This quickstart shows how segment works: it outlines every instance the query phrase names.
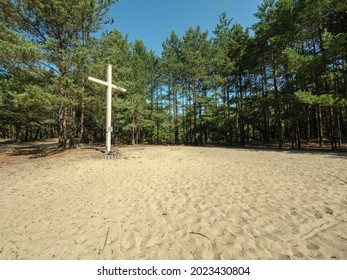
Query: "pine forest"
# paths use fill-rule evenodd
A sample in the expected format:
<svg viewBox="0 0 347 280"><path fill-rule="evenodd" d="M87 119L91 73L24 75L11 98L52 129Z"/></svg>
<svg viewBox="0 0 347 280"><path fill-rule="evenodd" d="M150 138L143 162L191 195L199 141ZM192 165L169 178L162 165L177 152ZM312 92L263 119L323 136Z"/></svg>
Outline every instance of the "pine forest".
<svg viewBox="0 0 347 280"><path fill-rule="evenodd" d="M309 143L335 150L341 149L346 142L347 136L347 2L338 0L264 0L256 12L257 23L247 29L236 22L225 13L221 14L214 30L208 32L197 26L188 28L182 37L173 30L162 43L163 50L161 56L148 49L140 39L130 43L127 37L116 29L100 34L100 30L113 20L107 16L110 5L114 5L115 0L53 0L49 1L29 0L0 0L0 137L22 141L56 138L58 146L63 149L76 147L83 143L103 142L105 138L105 87L89 82L87 76L106 78L106 65L113 64L113 81L118 85L127 89L126 93L114 92L112 107L113 144L167 144L239 146L254 145L298 149Z"/></svg>

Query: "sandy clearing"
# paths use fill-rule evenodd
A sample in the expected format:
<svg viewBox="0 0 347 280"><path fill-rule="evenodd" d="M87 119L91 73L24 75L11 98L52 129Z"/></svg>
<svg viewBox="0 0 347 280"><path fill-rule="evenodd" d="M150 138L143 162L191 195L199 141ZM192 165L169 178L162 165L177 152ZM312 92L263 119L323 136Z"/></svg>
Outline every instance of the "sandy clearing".
<svg viewBox="0 0 347 280"><path fill-rule="evenodd" d="M347 259L347 158L345 154L291 152L254 149L239 149L169 146L138 146L120 148L121 158L114 160L101 160L100 153L92 149L80 149L31 160L26 156L11 156L7 153L0 154L0 259Z"/></svg>

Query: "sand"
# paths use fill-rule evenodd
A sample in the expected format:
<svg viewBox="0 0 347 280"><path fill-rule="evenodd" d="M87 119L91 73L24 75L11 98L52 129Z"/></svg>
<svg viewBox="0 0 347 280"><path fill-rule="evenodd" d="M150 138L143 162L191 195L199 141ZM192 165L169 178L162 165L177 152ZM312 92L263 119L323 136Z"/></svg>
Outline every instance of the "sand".
<svg viewBox="0 0 347 280"><path fill-rule="evenodd" d="M10 146L3 145L0 154L0 259L180 259L248 259L325 259L347 259L347 154L279 151L274 150L175 146L139 146L118 148L122 158L111 160L101 159L101 153L93 149L78 149L40 157L33 156L28 153L14 153Z"/></svg>

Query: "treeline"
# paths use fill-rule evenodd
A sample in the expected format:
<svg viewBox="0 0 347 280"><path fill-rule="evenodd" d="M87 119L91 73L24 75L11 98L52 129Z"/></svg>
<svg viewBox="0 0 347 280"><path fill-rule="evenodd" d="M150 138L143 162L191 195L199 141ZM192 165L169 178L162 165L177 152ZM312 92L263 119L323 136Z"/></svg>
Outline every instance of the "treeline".
<svg viewBox="0 0 347 280"><path fill-rule="evenodd" d="M103 1L86 0L68 1L1 0L0 52L0 137L28 140L41 138L58 137L60 148L74 147L83 142L103 141L105 134L105 88L87 81L88 75L105 80L107 63L113 64L113 82L128 89L126 93L113 93L113 138L115 143L160 143L202 145L212 144L241 145L260 143L264 145L277 144L280 149L287 142L294 148L300 148L302 142L316 142L321 146L329 144L332 149L338 149L347 135L347 2L336 0L265 0L256 13L258 21L252 28L245 29L223 13L211 36L199 27L189 28L181 38L173 30L163 43L163 51L161 57L148 50L140 39L132 43L116 29L97 39L95 34L105 22L105 16L113 0Z"/></svg>

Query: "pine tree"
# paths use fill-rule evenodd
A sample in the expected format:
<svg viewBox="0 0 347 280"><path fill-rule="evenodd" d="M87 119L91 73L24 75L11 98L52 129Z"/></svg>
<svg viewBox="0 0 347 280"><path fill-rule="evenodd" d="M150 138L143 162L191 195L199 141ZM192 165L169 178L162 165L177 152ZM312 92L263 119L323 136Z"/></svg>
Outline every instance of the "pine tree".
<svg viewBox="0 0 347 280"><path fill-rule="evenodd" d="M35 44L42 56L39 63L56 74L54 81L55 87L53 93L59 97L60 103L58 115L59 147L66 148L68 139L68 112L71 105L71 94L74 90L74 86L70 75L73 71L74 65L73 66L72 55L76 48L86 43L87 37L91 33L97 30L102 22L110 5L114 2L113 0L97 1L66 1L54 0L46 2L42 2L34 0L16 0L12 1L6 0L2 0L1 5L3 10L6 11L5 24L8 28L18 34L22 34L28 40Z"/></svg>

